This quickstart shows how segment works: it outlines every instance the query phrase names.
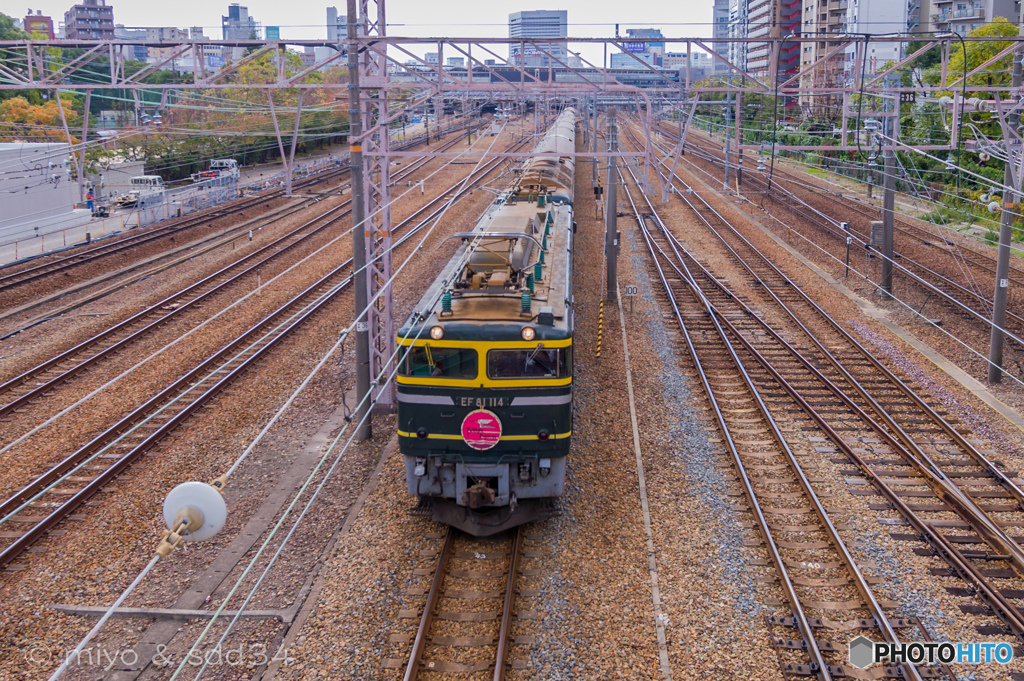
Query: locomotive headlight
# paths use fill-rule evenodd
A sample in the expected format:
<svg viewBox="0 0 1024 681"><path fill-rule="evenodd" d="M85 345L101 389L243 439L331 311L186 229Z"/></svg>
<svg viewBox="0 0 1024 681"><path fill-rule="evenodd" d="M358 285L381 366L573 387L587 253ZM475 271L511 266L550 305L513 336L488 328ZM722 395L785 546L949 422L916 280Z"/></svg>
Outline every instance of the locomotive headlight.
<svg viewBox="0 0 1024 681"><path fill-rule="evenodd" d="M550 473L551 467L551 459L539 459L539 471L542 476L546 476Z"/></svg>
<svg viewBox="0 0 1024 681"><path fill-rule="evenodd" d="M435 326L431 328L429 333L431 338L435 340L441 340L444 336L444 331L443 327L439 326Z"/></svg>
<svg viewBox="0 0 1024 681"><path fill-rule="evenodd" d="M425 477L425 467L426 459L422 458L415 458L415 464L414 473L416 477Z"/></svg>
<svg viewBox="0 0 1024 681"><path fill-rule="evenodd" d="M532 327L524 327L521 332L521 336L524 341L531 341L535 338L536 332Z"/></svg>

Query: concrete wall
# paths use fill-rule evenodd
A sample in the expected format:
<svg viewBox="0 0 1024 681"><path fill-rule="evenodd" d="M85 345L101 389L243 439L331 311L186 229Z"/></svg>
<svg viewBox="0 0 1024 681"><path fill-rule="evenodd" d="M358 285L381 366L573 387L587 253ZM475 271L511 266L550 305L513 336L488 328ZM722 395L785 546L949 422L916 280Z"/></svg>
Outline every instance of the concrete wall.
<svg viewBox="0 0 1024 681"><path fill-rule="evenodd" d="M77 183L71 179L68 170L70 165L69 148L66 143L1 143L0 148L0 228L32 221L42 220L71 212L79 197Z"/></svg>

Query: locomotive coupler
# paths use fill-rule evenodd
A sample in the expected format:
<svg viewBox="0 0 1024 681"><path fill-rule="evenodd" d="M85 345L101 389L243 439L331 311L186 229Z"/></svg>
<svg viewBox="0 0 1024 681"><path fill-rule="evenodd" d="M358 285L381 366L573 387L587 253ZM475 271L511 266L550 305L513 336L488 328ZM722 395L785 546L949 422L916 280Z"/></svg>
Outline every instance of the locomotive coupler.
<svg viewBox="0 0 1024 681"><path fill-rule="evenodd" d="M494 503L496 496L496 491L488 486L485 482L481 481L466 489L463 499L465 505L472 509L477 509Z"/></svg>

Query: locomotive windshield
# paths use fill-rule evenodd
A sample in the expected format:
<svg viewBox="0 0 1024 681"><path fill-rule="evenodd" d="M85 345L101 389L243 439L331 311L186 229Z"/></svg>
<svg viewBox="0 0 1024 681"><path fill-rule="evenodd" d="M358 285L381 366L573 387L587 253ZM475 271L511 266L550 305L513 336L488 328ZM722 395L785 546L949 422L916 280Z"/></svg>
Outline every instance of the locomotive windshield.
<svg viewBox="0 0 1024 681"><path fill-rule="evenodd" d="M571 348L558 348L546 349L542 346L534 349L526 349L490 350L487 354L487 376L492 379L540 378L565 378L569 376L571 364L570 358Z"/></svg>
<svg viewBox="0 0 1024 681"><path fill-rule="evenodd" d="M412 347L400 366L400 375L411 376L443 377L468 379L477 378L477 351L472 349L441 347L428 345Z"/></svg>

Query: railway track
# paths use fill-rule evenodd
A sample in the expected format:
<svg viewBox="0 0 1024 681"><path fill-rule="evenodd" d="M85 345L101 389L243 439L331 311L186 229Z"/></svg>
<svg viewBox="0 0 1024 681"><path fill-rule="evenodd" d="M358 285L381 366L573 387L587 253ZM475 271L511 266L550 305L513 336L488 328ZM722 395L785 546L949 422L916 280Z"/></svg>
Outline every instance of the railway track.
<svg viewBox="0 0 1024 681"><path fill-rule="evenodd" d="M351 200L347 200L229 265L186 287L123 321L108 328L75 346L0 384L0 418L41 398L69 380L119 352L174 319L185 314L218 294L223 293L331 227L350 214ZM417 161L395 176L397 180L407 177L429 162L428 157Z"/></svg>
<svg viewBox="0 0 1024 681"><path fill-rule="evenodd" d="M9 566L17 556L51 531L89 499L130 467L132 463L163 440L295 331L334 301L350 286L350 258L177 379L173 383L31 482L0 505L0 525L28 525L28 529L0 533L0 566ZM435 220L443 211L451 193L462 184L461 179L394 227L397 247ZM484 165L471 174L468 187L475 186L504 163L499 159Z"/></svg>
<svg viewBox="0 0 1024 681"><path fill-rule="evenodd" d="M944 257L953 256L965 282L956 281L904 253L896 251L894 269L904 275L908 281L922 288L925 293L936 298L973 322L979 322L988 327L993 304L988 296L980 291L971 266L983 264L994 273L994 263L983 255L954 245L940 248ZM773 206L777 205L814 228L832 237L837 247L844 248L849 235L861 251L870 243L870 235L853 228L849 231L843 230L839 221L823 210L811 204L811 201L821 201L823 197L801 197L775 181L771 196ZM1012 308L1007 310L1006 340L1010 349L1024 350L1024 317ZM767 180L758 173L747 172L744 176L744 184L760 186L763 194L767 189ZM704 157L709 163L720 165L724 160L711 152ZM936 235L928 233L932 241L928 244L938 248ZM676 173L675 179L682 182L682 178ZM829 201L839 198L829 195ZM841 253L835 257L841 259ZM978 342L987 342L987 338Z"/></svg>
<svg viewBox="0 0 1024 681"><path fill-rule="evenodd" d="M19 287L97 260L166 238L172 234L259 206L284 196L284 189L273 189L255 195L251 195L234 200L230 204L194 215L165 222L152 229L115 240L105 240L101 243L84 249L75 249L72 253L12 272L0 276L0 294ZM345 163L336 169L299 180L294 185L294 189L302 189L349 174L348 167ZM399 147L404 150L421 144L422 136L416 136Z"/></svg>
<svg viewBox="0 0 1024 681"><path fill-rule="evenodd" d="M969 585L946 588L956 595L973 596L975 603L960 605L966 613L996 615L1003 623L981 626L981 634L1011 633L1024 641L1024 621L1019 610L1024 594L1024 556L1017 536L1024 527L1024 497L1013 476L992 453L983 451L964 426L919 396L926 392L913 382L895 375L831 318L697 194L677 194L712 234L735 265L728 287L702 264L664 223L640 188L636 190L644 199L635 212L691 356L710 395L742 383L764 422L775 419L772 441L784 438L794 457L800 452L809 466L828 453L832 464L850 466L843 472L855 495L882 496L881 503L869 503L872 510L899 514L881 519L887 527L910 526L912 533L893 532L892 539L925 543L914 551L943 559L948 567L932 569L936 575L958 577ZM776 471L777 452L765 461L764 440L739 418L728 440L735 459L743 460L742 447L751 447L747 455ZM806 494L817 485L810 475L796 475L790 461L790 476L775 489L775 506L791 508L790 493ZM793 615L772 622L799 629L804 641L782 646L812 647L796 609ZM750 407L728 402L717 418L722 426ZM738 473L749 501L758 489L746 474ZM723 353L728 354L734 375L724 374ZM762 527L772 524L762 511L754 511ZM776 517L775 525L806 512ZM749 292L749 302L736 292Z"/></svg>
<svg viewBox="0 0 1024 681"><path fill-rule="evenodd" d="M419 678L441 678L451 674L485 674L495 681L503 681L509 661L517 586L521 570L520 565L524 552L525 530L521 527L490 537L477 539L449 527L432 574L430 585L415 634L399 634L392 637L392 643L412 643L407 658L385 660L385 668L404 670L403 681L413 681Z"/></svg>

